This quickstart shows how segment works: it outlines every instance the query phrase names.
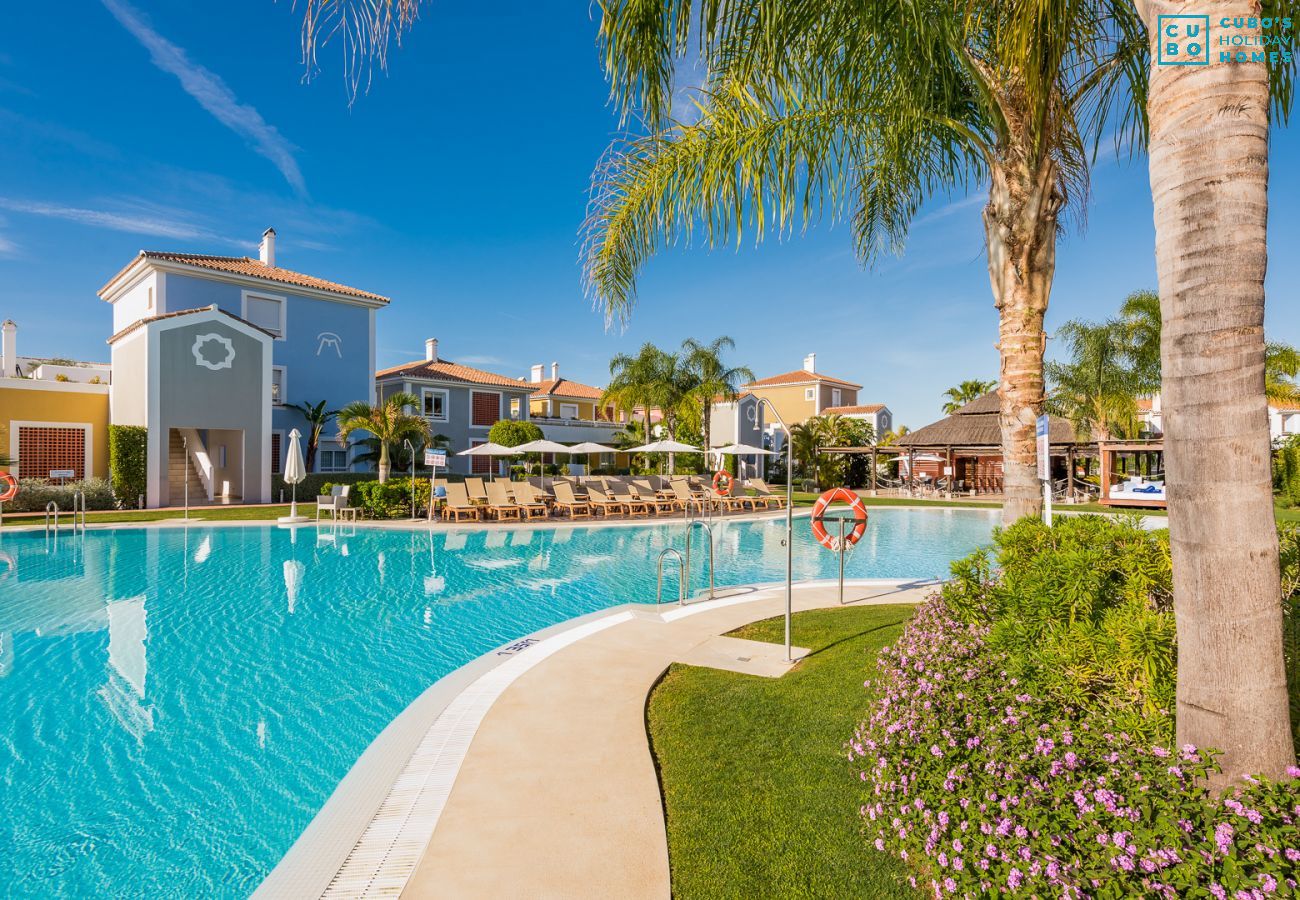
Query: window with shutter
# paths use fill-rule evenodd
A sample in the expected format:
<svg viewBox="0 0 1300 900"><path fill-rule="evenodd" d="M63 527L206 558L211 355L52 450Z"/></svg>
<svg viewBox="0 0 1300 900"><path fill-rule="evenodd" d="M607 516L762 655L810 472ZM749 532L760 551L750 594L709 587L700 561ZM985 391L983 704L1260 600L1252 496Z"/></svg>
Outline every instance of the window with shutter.
<svg viewBox="0 0 1300 900"><path fill-rule="evenodd" d="M472 392L472 416L471 425L489 427L497 422L500 418L500 399L498 394L482 392Z"/></svg>
<svg viewBox="0 0 1300 900"><path fill-rule="evenodd" d="M275 298L246 295L244 299L244 318L251 323L270 332L279 338L284 335L284 304L282 300Z"/></svg>

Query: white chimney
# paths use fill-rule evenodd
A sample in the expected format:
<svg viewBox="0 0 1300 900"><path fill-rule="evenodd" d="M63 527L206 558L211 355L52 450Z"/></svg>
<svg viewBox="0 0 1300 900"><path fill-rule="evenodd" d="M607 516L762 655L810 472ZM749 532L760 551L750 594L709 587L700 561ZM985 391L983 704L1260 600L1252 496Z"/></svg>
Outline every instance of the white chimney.
<svg viewBox="0 0 1300 900"><path fill-rule="evenodd" d="M18 364L16 352L16 338L17 324L10 319L6 319L0 326L0 377L16 377L18 373L17 368Z"/></svg>
<svg viewBox="0 0 1300 900"><path fill-rule="evenodd" d="M438 340L435 338L428 338L425 342L426 361L433 362L438 361Z"/></svg>
<svg viewBox="0 0 1300 900"><path fill-rule="evenodd" d="M559 373L558 362L552 362L551 367L551 378L554 382L559 380Z"/></svg>
<svg viewBox="0 0 1300 900"><path fill-rule="evenodd" d="M537 364L530 367L530 381L533 383L541 383L543 376L544 366L541 364Z"/></svg>
<svg viewBox="0 0 1300 900"><path fill-rule="evenodd" d="M275 267L276 263L275 258L275 247L276 233L273 228L268 228L263 234L259 248L259 258L262 264L268 267Z"/></svg>
<svg viewBox="0 0 1300 900"><path fill-rule="evenodd" d="M804 358L803 365L804 370L810 373L815 373L816 355L815 353L810 353Z"/></svg>

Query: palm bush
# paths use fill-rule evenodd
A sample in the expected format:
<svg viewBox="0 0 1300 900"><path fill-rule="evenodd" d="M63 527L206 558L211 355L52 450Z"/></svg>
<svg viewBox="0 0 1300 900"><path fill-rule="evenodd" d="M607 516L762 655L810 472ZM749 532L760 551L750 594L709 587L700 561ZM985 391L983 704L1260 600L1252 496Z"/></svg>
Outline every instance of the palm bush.
<svg viewBox="0 0 1300 900"><path fill-rule="evenodd" d="M338 412L339 434L344 443L357 433L366 433L378 442L377 474L380 483L386 482L390 473L392 449L407 440L423 443L430 438L429 424L424 418L406 411L418 408L419 399L408 393L396 393L377 405L361 401L350 403Z"/></svg>

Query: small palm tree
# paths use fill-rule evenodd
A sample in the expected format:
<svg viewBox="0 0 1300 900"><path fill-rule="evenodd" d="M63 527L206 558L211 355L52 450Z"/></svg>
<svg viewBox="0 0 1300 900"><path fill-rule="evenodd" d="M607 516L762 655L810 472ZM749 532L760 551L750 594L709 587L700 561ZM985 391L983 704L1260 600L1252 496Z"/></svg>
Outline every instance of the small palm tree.
<svg viewBox="0 0 1300 900"><path fill-rule="evenodd" d="M711 411L716 397L728 402L737 399L740 385L755 380L753 370L745 366L729 367L721 360L724 351L734 349L734 341L730 337L722 336L707 344L702 344L693 339L684 340L682 347L686 368L697 383L689 392L702 408L700 428L703 438L703 444L706 450L711 446Z"/></svg>
<svg viewBox="0 0 1300 900"><path fill-rule="evenodd" d="M1291 405L1300 404L1300 388L1294 380L1300 373L1300 351L1290 345L1279 342L1268 342L1266 346L1265 359L1265 389L1267 398L1270 403L1278 405Z"/></svg>
<svg viewBox="0 0 1300 900"><path fill-rule="evenodd" d="M1120 321L1123 328L1128 357L1141 391L1150 394L1160 390L1161 367L1160 349L1161 333L1161 313L1158 293L1148 290L1141 290L1131 293L1120 306Z"/></svg>
<svg viewBox="0 0 1300 900"><path fill-rule="evenodd" d="M1141 377L1130 361L1127 325L1121 320L1110 320L1100 324L1074 320L1064 324L1056 334L1070 353L1070 362L1048 362L1046 370L1051 389L1047 405L1050 411L1070 420L1079 435L1099 441L1127 435L1136 429L1137 398L1142 386Z"/></svg>
<svg viewBox="0 0 1300 900"><path fill-rule="evenodd" d="M305 453L305 465L308 472L314 471L314 464L321 435L325 426L338 414L338 410L325 410L326 401L322 400L315 404L297 403L284 404L289 408L296 410L302 414L308 425L308 432Z"/></svg>
<svg viewBox="0 0 1300 900"><path fill-rule="evenodd" d="M390 473L392 448L407 440L424 442L430 438L429 424L423 417L409 413L408 409L416 409L420 400L410 393L397 393L386 398L382 403L377 405L361 401L351 403L342 408L338 413L340 437L346 442L355 432L366 432L379 442L378 477L380 483L386 482Z"/></svg>
<svg viewBox="0 0 1300 900"><path fill-rule="evenodd" d="M948 398L943 407L944 415L951 415L967 403L971 402L996 387L997 381L972 379L966 380L944 392L944 396Z"/></svg>

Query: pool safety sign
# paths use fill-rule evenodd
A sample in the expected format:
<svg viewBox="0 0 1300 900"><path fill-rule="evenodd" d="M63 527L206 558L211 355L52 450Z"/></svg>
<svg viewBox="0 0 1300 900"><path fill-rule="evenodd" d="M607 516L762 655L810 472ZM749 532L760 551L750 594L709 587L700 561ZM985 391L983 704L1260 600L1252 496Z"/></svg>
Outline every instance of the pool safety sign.
<svg viewBox="0 0 1300 900"><path fill-rule="evenodd" d="M1037 460L1038 476L1040 480L1050 480L1051 475L1050 466L1049 441L1049 417L1041 414L1037 419L1036 426Z"/></svg>
<svg viewBox="0 0 1300 900"><path fill-rule="evenodd" d="M424 455L424 465L427 467L446 467L446 455L445 451L439 450L425 450Z"/></svg>

